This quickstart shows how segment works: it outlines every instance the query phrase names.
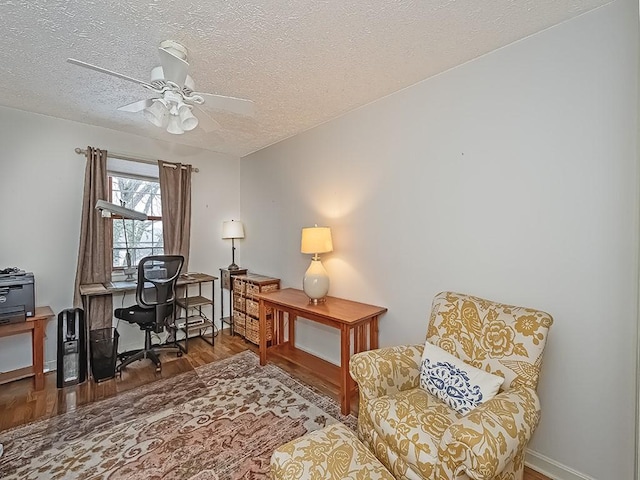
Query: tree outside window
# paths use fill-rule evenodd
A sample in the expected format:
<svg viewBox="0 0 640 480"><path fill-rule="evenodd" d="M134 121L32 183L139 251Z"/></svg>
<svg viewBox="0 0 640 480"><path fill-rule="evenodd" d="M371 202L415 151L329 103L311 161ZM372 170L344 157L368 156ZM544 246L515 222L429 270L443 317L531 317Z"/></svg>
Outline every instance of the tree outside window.
<svg viewBox="0 0 640 480"><path fill-rule="evenodd" d="M110 202L121 205L134 210L146 213L149 219L145 221L124 219L116 215L112 215L113 241L113 270L124 269L127 265L126 258L127 248L130 253L132 266L136 266L141 259L147 256L163 254L162 218L161 205L160 182L123 177L111 176L110 181Z"/></svg>

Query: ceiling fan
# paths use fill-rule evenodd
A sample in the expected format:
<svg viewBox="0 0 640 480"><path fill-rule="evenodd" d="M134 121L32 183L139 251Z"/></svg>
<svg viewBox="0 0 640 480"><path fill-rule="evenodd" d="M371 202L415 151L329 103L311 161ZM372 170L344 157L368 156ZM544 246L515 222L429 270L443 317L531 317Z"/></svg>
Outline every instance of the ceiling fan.
<svg viewBox="0 0 640 480"><path fill-rule="evenodd" d="M174 134L182 134L195 128L200 125L206 132L210 132L222 126L199 106L206 105L212 108L240 115L254 115L254 104L251 100L194 91L195 85L192 78L188 74L187 49L176 41L166 40L161 43L159 49L160 65L151 70L151 81L147 82L78 60L68 57L67 62L138 84L155 94L152 98L144 99L118 108L118 110L128 112L143 112L145 118L157 127L166 128L167 132ZM199 118L192 114L196 108Z"/></svg>

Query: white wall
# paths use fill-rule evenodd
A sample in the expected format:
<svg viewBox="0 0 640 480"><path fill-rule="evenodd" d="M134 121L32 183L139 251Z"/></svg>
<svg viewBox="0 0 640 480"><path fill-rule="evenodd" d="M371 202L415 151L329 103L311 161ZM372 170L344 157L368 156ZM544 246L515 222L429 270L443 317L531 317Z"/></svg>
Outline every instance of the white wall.
<svg viewBox="0 0 640 480"><path fill-rule="evenodd" d="M50 305L56 314L63 309L72 307L74 281L77 261L82 193L86 158L75 153L73 148L90 145L119 153L193 164L201 171L192 175L192 234L189 270L217 274L218 268L230 262L230 245L220 238L222 221L239 215L239 158L141 137L111 130L0 107L0 230L0 267L15 266L35 273L36 305ZM26 334L0 339L0 372L29 365L31 361L30 336ZM122 322L119 327L122 348L141 346L143 337L139 330ZM48 324L44 359L49 368L55 368L56 348L56 321ZM124 300L125 305L135 303L134 295L130 294ZM114 307L121 306L121 298L114 298ZM219 303L219 284L216 283L216 299Z"/></svg>
<svg viewBox="0 0 640 480"><path fill-rule="evenodd" d="M543 406L543 420L531 443L531 461L540 465L545 458L560 467L566 478L633 479L634 438L638 209L637 129L638 5L632 1L622 0L518 42L241 160L241 211L248 235L241 246L245 268L283 278L283 285L298 287L311 258L299 253L300 228L316 223L333 227L334 252L323 257L332 282L330 294L389 307L380 324L381 346L421 342L425 336L431 297L441 290L453 290L546 310L554 316L539 390ZM338 333L309 324L296 338L300 346L338 362Z"/></svg>

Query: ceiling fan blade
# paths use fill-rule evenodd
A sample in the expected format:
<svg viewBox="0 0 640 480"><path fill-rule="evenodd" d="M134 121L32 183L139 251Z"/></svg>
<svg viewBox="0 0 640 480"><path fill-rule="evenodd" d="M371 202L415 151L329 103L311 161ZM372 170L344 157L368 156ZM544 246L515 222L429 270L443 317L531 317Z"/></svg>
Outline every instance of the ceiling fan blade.
<svg viewBox="0 0 640 480"><path fill-rule="evenodd" d="M72 58L68 58L67 62L83 67L94 70L98 72L107 74L115 77L133 82L139 84L148 88L153 89L154 87L147 82L140 80L97 66L78 60Z"/></svg>
<svg viewBox="0 0 640 480"><path fill-rule="evenodd" d="M139 112L149 107L153 104L153 99L145 99L147 100L142 100L125 105L117 108L118 111L132 112L134 113Z"/></svg>
<svg viewBox="0 0 640 480"><path fill-rule="evenodd" d="M205 111L201 108L194 106L193 108L197 110L196 115L198 119L198 124L205 132L209 133L218 130L222 129L221 125Z"/></svg>
<svg viewBox="0 0 640 480"><path fill-rule="evenodd" d="M199 95L203 97L205 101L205 105L214 109L220 110L240 115L249 116L253 116L255 113L255 106L254 102L250 100L227 96L197 92L192 95Z"/></svg>
<svg viewBox="0 0 640 480"><path fill-rule="evenodd" d="M189 64L184 60L178 57L161 47L159 49L159 54L162 68L165 80L175 83L181 88L183 87L187 76Z"/></svg>

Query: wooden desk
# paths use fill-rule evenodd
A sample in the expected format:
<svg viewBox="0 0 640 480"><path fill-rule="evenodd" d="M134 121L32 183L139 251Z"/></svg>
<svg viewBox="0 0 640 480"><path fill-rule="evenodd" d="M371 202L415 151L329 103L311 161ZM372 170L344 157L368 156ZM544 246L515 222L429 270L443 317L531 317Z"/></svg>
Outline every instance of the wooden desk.
<svg viewBox="0 0 640 480"><path fill-rule="evenodd" d="M96 296L106 295L116 293L135 291L137 287L137 282L116 281L114 282L87 284L81 284L79 288L81 296L86 298ZM190 273L188 274L181 274L178 279L176 286L181 286L214 281L218 279L217 277L202 273Z"/></svg>
<svg viewBox="0 0 640 480"><path fill-rule="evenodd" d="M18 323L6 324L0 326L0 338L22 333L31 332L32 342L32 366L22 368L0 374L0 384L28 377L34 376L35 391L44 389L44 340L46 323L55 316L52 310L49 306L35 308L35 316L26 318L26 321Z"/></svg>
<svg viewBox="0 0 640 480"><path fill-rule="evenodd" d="M267 314L269 309L273 309L274 320L273 325L274 330L270 350L298 365L311 369L317 375L340 388L340 401L342 414L349 414L351 410L351 396L355 391L355 385L349 373L349 360L352 354L351 341L353 331L353 354L378 348L378 317L386 312L387 308L360 303L334 297L326 297L326 301L318 305L310 304L304 291L289 288L272 292L255 295L259 300L260 336L259 348L261 366L267 363ZM341 359L339 367L296 348L295 343L295 322L298 316L339 329L341 333ZM288 341L284 337L284 313L288 315Z"/></svg>
<svg viewBox="0 0 640 480"><path fill-rule="evenodd" d="M90 362L91 358L90 347L90 332L91 328L90 311L90 305L92 297L135 291L137 287L137 282L116 281L107 283L83 284L79 286L80 293L85 313L85 325L87 344L87 365L88 379L91 375ZM215 288L214 282L219 278L217 277L202 273L189 273L180 275L177 282L177 287L198 284L212 282L212 299L206 299L201 296L201 287L197 298L177 299L178 305L182 301L182 306L187 308L192 307L200 307L204 305L212 305L212 343L214 334L213 321L213 315L215 308L215 300L214 296ZM180 347L187 351L188 347L186 337L185 342L185 347ZM188 335L188 328L184 335ZM186 290L184 294L189 294Z"/></svg>
<svg viewBox="0 0 640 480"><path fill-rule="evenodd" d="M124 293L137 290L137 282L116 281L107 283L83 284L79 286L80 294L82 298L85 314L85 320L89 330L90 328L90 322L88 317L91 297L106 295L110 295L116 293ZM177 287L208 282L213 282L219 278L217 277L202 273L180 274L177 283ZM212 297L212 303L215 301Z"/></svg>

